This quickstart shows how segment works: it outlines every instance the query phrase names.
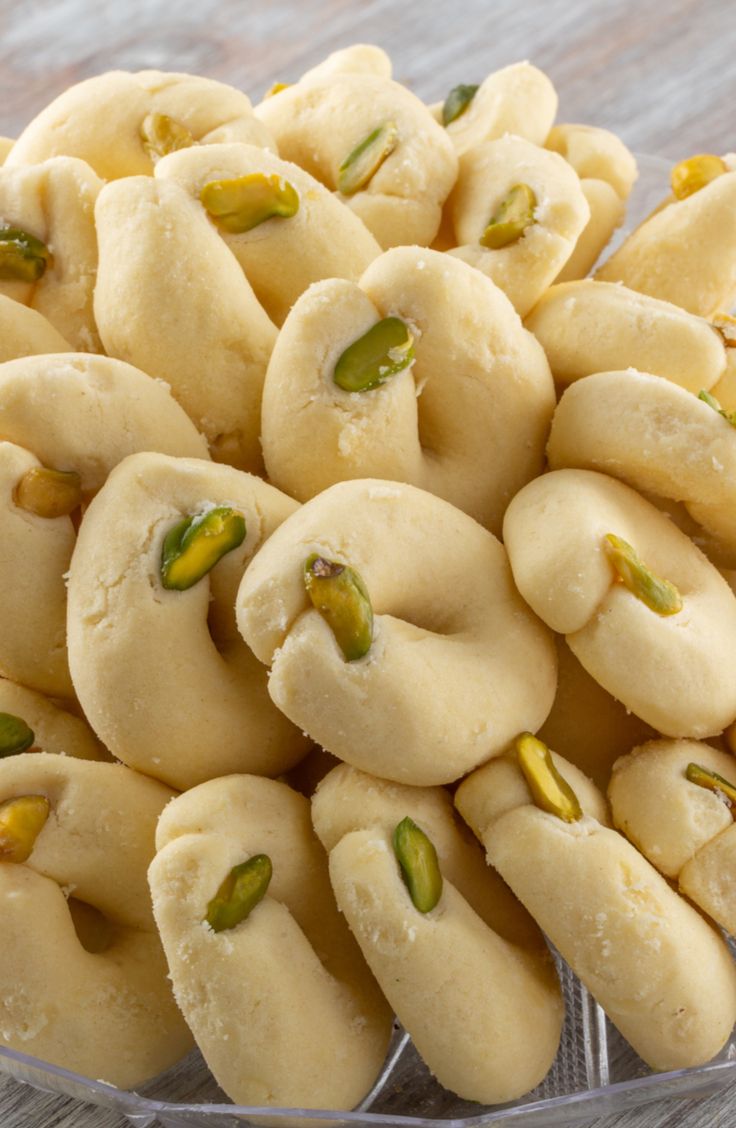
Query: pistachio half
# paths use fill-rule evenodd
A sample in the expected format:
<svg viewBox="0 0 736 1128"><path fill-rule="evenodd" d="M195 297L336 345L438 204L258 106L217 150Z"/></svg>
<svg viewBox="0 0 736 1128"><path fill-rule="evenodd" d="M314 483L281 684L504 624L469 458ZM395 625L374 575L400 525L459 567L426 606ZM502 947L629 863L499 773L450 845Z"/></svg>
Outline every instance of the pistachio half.
<svg viewBox="0 0 736 1128"><path fill-rule="evenodd" d="M413 335L405 322L396 317L389 317L378 322L362 336L352 343L341 355L336 364L333 377L334 383L343 390L350 392L363 392L375 388L410 365L415 357Z"/></svg>
<svg viewBox="0 0 736 1128"><path fill-rule="evenodd" d="M163 113L152 112L145 117L140 128L140 135L145 149L154 164L165 155L195 145L195 139L189 130L183 125L168 115Z"/></svg>
<svg viewBox="0 0 736 1128"><path fill-rule="evenodd" d="M0 280L10 280L30 282L38 281L43 275L51 259L51 255L45 244L35 237L20 229L11 227L0 227Z"/></svg>
<svg viewBox="0 0 736 1128"><path fill-rule="evenodd" d="M242 543L246 535L245 519L241 513L227 506L220 506L195 516L187 517L172 528L164 539L161 562L161 577L164 588L182 591L191 587L207 574L222 557Z"/></svg>
<svg viewBox="0 0 736 1128"><path fill-rule="evenodd" d="M270 88L264 93L264 100L277 94L288 88L294 84L281 82L274 82Z"/></svg>
<svg viewBox="0 0 736 1128"><path fill-rule="evenodd" d="M395 828L392 838L393 848L401 870L402 876L410 894L414 906L422 913L428 913L438 904L442 893L443 882L436 850L430 839L408 815Z"/></svg>
<svg viewBox="0 0 736 1128"><path fill-rule="evenodd" d="M268 855L258 854L233 868L221 884L215 895L208 904L205 919L212 929L216 932L232 929L245 920L266 894L272 875L272 864Z"/></svg>
<svg viewBox="0 0 736 1128"><path fill-rule="evenodd" d="M277 174L267 174L258 172L231 179L226 179L208 182L201 190L200 199L207 211L225 231L235 234L249 231L272 217L289 218L295 215L299 208L299 196L293 185Z"/></svg>
<svg viewBox="0 0 736 1128"><path fill-rule="evenodd" d="M674 196L679 200L684 199L698 191L719 176L727 172L728 168L721 158L712 154L698 154L682 161L675 165L671 172L671 185Z"/></svg>
<svg viewBox="0 0 736 1128"><path fill-rule="evenodd" d="M536 195L529 185L521 183L512 187L507 195L493 214L479 241L482 246L492 249L500 249L518 241L529 227L535 224Z"/></svg>
<svg viewBox="0 0 736 1128"><path fill-rule="evenodd" d="M583 816L583 811L574 790L561 775L553 762L549 748L540 740L529 733L523 733L517 739L515 743L518 762L537 806L569 823L580 820Z"/></svg>
<svg viewBox="0 0 736 1128"><path fill-rule="evenodd" d="M604 549L616 573L618 579L641 601L653 611L662 616L677 614L683 607L682 598L676 586L669 581L655 575L643 562L630 544L613 533L608 533L604 539Z"/></svg>
<svg viewBox="0 0 736 1128"><path fill-rule="evenodd" d="M80 506L83 499L80 475L75 471L61 471L44 467L34 467L26 472L15 487L14 500L16 506L43 518L55 518L68 515Z"/></svg>
<svg viewBox="0 0 736 1128"><path fill-rule="evenodd" d="M37 838L48 818L50 805L46 797L38 795L26 795L4 801L0 806L0 862L23 863L30 857Z"/></svg>
<svg viewBox="0 0 736 1128"><path fill-rule="evenodd" d="M442 122L445 127L460 117L469 107L479 87L475 85L460 84L451 89L444 102L442 109Z"/></svg>
<svg viewBox="0 0 736 1128"><path fill-rule="evenodd" d="M686 777L688 781L703 788L720 793L726 797L732 807L736 804L736 786L717 773L694 763L689 763L686 770Z"/></svg>
<svg viewBox="0 0 736 1128"><path fill-rule="evenodd" d="M736 411L732 412L727 412L722 408L718 399L709 392L703 389L698 393L698 398L705 403L726 420L732 426L736 427Z"/></svg>
<svg viewBox="0 0 736 1128"><path fill-rule="evenodd" d="M395 123L389 122L381 125L368 134L347 156L338 168L337 187L339 192L346 196L351 196L366 185L372 178L386 159L397 147L399 140L399 132Z"/></svg>
<svg viewBox="0 0 736 1128"><path fill-rule="evenodd" d="M372 644L373 615L369 594L359 573L347 565L328 560L313 552L307 559L304 566L304 581L307 593L312 604L325 620L332 631L346 661L355 661L365 656Z"/></svg>
<svg viewBox="0 0 736 1128"><path fill-rule="evenodd" d="M0 758L22 753L31 747L35 740L35 734L23 719L8 713L0 712Z"/></svg>

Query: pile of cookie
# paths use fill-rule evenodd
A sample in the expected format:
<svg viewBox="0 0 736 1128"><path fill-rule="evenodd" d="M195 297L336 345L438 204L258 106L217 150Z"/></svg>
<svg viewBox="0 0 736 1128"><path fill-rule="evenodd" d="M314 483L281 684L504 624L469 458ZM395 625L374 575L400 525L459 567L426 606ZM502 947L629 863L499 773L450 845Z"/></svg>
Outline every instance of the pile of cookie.
<svg viewBox="0 0 736 1128"><path fill-rule="evenodd" d="M360 44L336 53L292 84L277 84L255 109L241 92L204 78L155 72L104 74L66 90L2 150L0 173L0 604L4 627L0 644L0 1041L7 1047L122 1087L135 1087L183 1057L196 1042L227 1096L240 1105L350 1110L374 1085L397 1015L431 1072L454 1094L487 1105L517 1099L541 1083L557 1055L565 1006L545 933L644 1061L656 1071L702 1065L725 1047L736 1019L736 970L722 931L736 932L736 596L736 324L727 313L736 296L736 157L696 154L673 168L671 196L588 278L624 215L637 164L618 137L590 125L554 124L558 101L549 79L529 63L511 65L429 107L394 80L384 51Z"/></svg>

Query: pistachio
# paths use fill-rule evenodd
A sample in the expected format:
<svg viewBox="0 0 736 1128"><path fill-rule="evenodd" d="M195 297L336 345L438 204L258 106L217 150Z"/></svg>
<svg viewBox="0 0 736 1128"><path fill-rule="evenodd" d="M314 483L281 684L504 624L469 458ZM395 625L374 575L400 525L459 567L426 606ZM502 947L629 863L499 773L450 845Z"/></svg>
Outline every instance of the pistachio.
<svg viewBox="0 0 736 1128"><path fill-rule="evenodd" d="M442 122L445 127L460 117L468 108L478 89L478 85L470 85L460 84L451 89L444 102L442 109Z"/></svg>
<svg viewBox="0 0 736 1128"><path fill-rule="evenodd" d="M527 732L520 735L515 742L518 763L524 775L536 805L543 810L548 812L569 823L580 820L584 815L578 799L572 788L558 771L552 759L549 748L539 739Z"/></svg>
<svg viewBox="0 0 736 1128"><path fill-rule="evenodd" d="M722 409L720 403L716 397L704 389L698 393L698 398L705 403L726 420L732 426L736 427L736 411L732 412L728 412Z"/></svg>
<svg viewBox="0 0 736 1128"><path fill-rule="evenodd" d="M673 168L671 174L671 185L674 196L679 200L684 199L698 191L722 174L728 171L726 164L720 157L710 154L699 154L679 162Z"/></svg>
<svg viewBox="0 0 736 1128"><path fill-rule="evenodd" d="M701 787L721 794L726 797L732 807L736 804L736 786L717 773L694 763L689 763L686 770L686 777L688 781Z"/></svg>
<svg viewBox="0 0 736 1128"><path fill-rule="evenodd" d="M195 142L193 135L186 127L168 115L162 113L152 112L147 115L140 128L140 134L144 147L154 164L161 158L170 153L193 146Z"/></svg>
<svg viewBox="0 0 736 1128"><path fill-rule="evenodd" d="M82 947L89 953L96 954L106 951L114 939L115 933L115 927L101 912L92 906L74 897L69 897L67 904L78 939Z"/></svg>
<svg viewBox="0 0 736 1128"><path fill-rule="evenodd" d="M8 713L0 712L0 758L24 752L34 744L35 734L23 719Z"/></svg>
<svg viewBox="0 0 736 1128"><path fill-rule="evenodd" d="M526 230L536 222L534 213L537 205L536 195L527 184L521 183L513 186L492 216L479 241L482 246L492 249L500 249L518 241L524 234Z"/></svg>
<svg viewBox="0 0 736 1128"><path fill-rule="evenodd" d="M355 661L365 656L372 645L373 613L369 595L362 579L356 571L347 565L328 560L313 552L307 559L304 566L304 581L307 593L313 605L330 627L346 661Z"/></svg>
<svg viewBox="0 0 736 1128"><path fill-rule="evenodd" d="M26 232L14 227L1 227L0 232L0 280L16 280L28 282L38 281L43 275L51 259L50 251L43 242Z"/></svg>
<svg viewBox="0 0 736 1128"><path fill-rule="evenodd" d="M161 562L161 575L164 588L182 591L191 587L210 571L223 556L240 545L246 537L245 519L241 513L227 506L221 506L209 510L199 515L185 518L171 529L164 539Z"/></svg>
<svg viewBox="0 0 736 1128"><path fill-rule="evenodd" d="M293 84L290 83L274 82L270 88L264 93L264 100L277 94L288 88Z"/></svg>
<svg viewBox="0 0 736 1128"><path fill-rule="evenodd" d="M396 827L393 833L392 842L395 854L400 866L402 876L410 894L414 906L422 913L428 913L438 904L442 893L443 881L435 847L429 838L408 815Z"/></svg>
<svg viewBox="0 0 736 1128"><path fill-rule="evenodd" d="M37 838L48 818L50 807L48 800L42 795L25 795L0 803L0 861L18 863L25 862L31 855Z"/></svg>
<svg viewBox="0 0 736 1128"><path fill-rule="evenodd" d="M394 122L388 122L376 128L351 151L339 167L337 182L338 191L346 196L351 196L366 185L372 178L386 159L397 147L399 140L398 128Z"/></svg>
<svg viewBox="0 0 736 1128"><path fill-rule="evenodd" d="M677 614L683 607L682 597L674 584L655 575L641 560L633 547L617 535L610 533L604 537L604 549L620 581L640 600L653 611L662 616Z"/></svg>
<svg viewBox="0 0 736 1128"><path fill-rule="evenodd" d="M726 313L721 312L714 315L712 324L721 337L725 347L736 347L736 318Z"/></svg>
<svg viewBox="0 0 736 1128"><path fill-rule="evenodd" d="M336 364L333 378L336 385L347 392L363 392L375 388L410 365L415 356L413 335L406 324L398 317L389 317L378 322L361 337L352 343L341 355Z"/></svg>
<svg viewBox="0 0 736 1128"><path fill-rule="evenodd" d="M44 467L34 467L26 472L15 487L14 500L16 506L43 518L55 518L68 515L80 506L82 499L81 477L76 471L61 471Z"/></svg>
<svg viewBox="0 0 736 1128"><path fill-rule="evenodd" d="M258 854L233 868L222 883L207 907L205 920L215 932L232 929L246 919L266 894L272 875L272 862L266 854Z"/></svg>
<svg viewBox="0 0 736 1128"><path fill-rule="evenodd" d="M295 188L279 174L268 174L258 172L235 178L208 182L201 190L200 199L207 211L225 231L236 234L248 231L271 218L289 218L295 215L299 208L299 197Z"/></svg>

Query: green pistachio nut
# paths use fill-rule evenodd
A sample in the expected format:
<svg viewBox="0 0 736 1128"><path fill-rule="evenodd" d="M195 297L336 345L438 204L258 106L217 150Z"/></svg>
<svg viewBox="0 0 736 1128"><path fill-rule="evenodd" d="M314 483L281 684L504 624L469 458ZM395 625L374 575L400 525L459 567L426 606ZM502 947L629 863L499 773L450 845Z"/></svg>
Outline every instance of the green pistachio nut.
<svg viewBox="0 0 736 1128"><path fill-rule="evenodd" d="M196 516L188 517L174 526L165 537L162 550L161 567L162 585L167 589L182 591L191 587L207 574L224 555L241 545L246 535L245 519L241 513L227 506L221 506L209 510Z"/></svg>
<svg viewBox="0 0 736 1128"><path fill-rule="evenodd" d="M721 158L712 154L699 154L682 161L675 165L671 172L671 185L674 196L679 200L685 199L704 187L713 180L729 170Z"/></svg>
<svg viewBox="0 0 736 1128"><path fill-rule="evenodd" d="M362 336L352 343L341 355L336 364L333 377L335 385L348 392L363 392L375 388L410 365L415 357L413 336L406 323L396 317L388 317L378 322Z"/></svg>
<svg viewBox="0 0 736 1128"><path fill-rule="evenodd" d="M307 558L304 567L304 583L311 603L327 622L346 661L355 661L367 655L372 643L373 615L369 594L360 575L349 566L328 560L315 553Z"/></svg>
<svg viewBox="0 0 736 1128"><path fill-rule="evenodd" d="M267 174L258 172L235 178L208 182L201 190L200 200L208 212L225 231L235 234L249 231L269 219L294 217L299 208L299 196L293 185L277 174Z"/></svg>
<svg viewBox="0 0 736 1128"><path fill-rule="evenodd" d="M395 123L387 122L376 128L351 151L339 167L337 181L338 191L346 196L351 196L367 185L386 159L396 148L399 142L399 132Z"/></svg>
<svg viewBox="0 0 736 1128"><path fill-rule="evenodd" d="M451 89L444 102L442 109L442 123L446 127L465 113L479 88L478 85L470 85L460 84Z"/></svg>
<svg viewBox="0 0 736 1128"><path fill-rule="evenodd" d="M676 586L669 581L655 575L641 560L633 547L617 535L610 533L604 537L604 548L618 578L628 589L635 596L653 611L662 616L669 616L678 613L683 607L682 598Z"/></svg>
<svg viewBox="0 0 736 1128"><path fill-rule="evenodd" d="M233 868L227 876L208 905L205 919L215 933L231 929L246 919L266 894L272 875L272 862L266 854L258 854Z"/></svg>
<svg viewBox="0 0 736 1128"><path fill-rule="evenodd" d="M537 201L534 191L524 182L512 187L507 195L493 214L479 241L482 246L491 249L499 249L517 242L525 233L527 229L536 223L535 212Z"/></svg>
<svg viewBox="0 0 736 1128"><path fill-rule="evenodd" d="M153 112L147 115L141 124L140 133L144 148L154 164L163 157L173 152L193 146L195 142L193 135L186 127L166 114Z"/></svg>
<svg viewBox="0 0 736 1128"><path fill-rule="evenodd" d="M518 763L524 775L536 805L543 810L548 812L569 823L579 821L583 816L582 808L574 791L556 768L549 749L542 741L529 733L522 733L515 742Z"/></svg>
<svg viewBox="0 0 736 1128"><path fill-rule="evenodd" d="M80 475L74 471L61 471L44 467L34 467L26 472L15 487L14 500L16 506L38 516L50 519L69 515L81 505L83 499Z"/></svg>
<svg viewBox="0 0 736 1128"><path fill-rule="evenodd" d="M289 83L279 82L278 81L273 83L271 87L264 93L264 100L277 94L288 88L293 84Z"/></svg>
<svg viewBox="0 0 736 1128"><path fill-rule="evenodd" d="M34 745L35 734L23 719L8 713L0 712L0 758L2 758L24 752Z"/></svg>
<svg viewBox="0 0 736 1128"><path fill-rule="evenodd" d="M41 278L51 260L51 255L45 244L25 231L11 227L0 227L0 280L35 282Z"/></svg>
<svg viewBox="0 0 736 1128"><path fill-rule="evenodd" d="M442 893L443 881L435 847L429 838L408 815L396 827L393 833L392 842L395 854L400 866L402 876L410 894L412 902L419 912L428 913L438 904Z"/></svg>
<svg viewBox="0 0 736 1128"><path fill-rule="evenodd" d="M736 804L736 786L717 773L694 763L689 763L686 770L686 777L689 782L701 787L721 794L726 797L732 807Z"/></svg>
<svg viewBox="0 0 736 1128"><path fill-rule="evenodd" d="M728 422L731 426L736 427L736 412L728 412L723 410L717 398L703 388L698 394L698 398L710 407Z"/></svg>
<svg viewBox="0 0 736 1128"><path fill-rule="evenodd" d="M50 805L46 797L38 795L24 795L3 802L0 806L0 862L23 863L30 857L37 838L46 823L50 809Z"/></svg>

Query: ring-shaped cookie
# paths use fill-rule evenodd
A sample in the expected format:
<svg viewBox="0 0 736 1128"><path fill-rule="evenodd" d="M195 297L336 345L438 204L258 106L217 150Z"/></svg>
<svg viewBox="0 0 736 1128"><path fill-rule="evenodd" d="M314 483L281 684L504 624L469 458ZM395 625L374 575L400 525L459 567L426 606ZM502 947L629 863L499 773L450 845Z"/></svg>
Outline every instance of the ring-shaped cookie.
<svg viewBox="0 0 736 1128"><path fill-rule="evenodd" d="M282 525L251 562L237 596L238 628L259 659L271 667L268 692L279 708L323 747L354 766L384 778L422 786L452 781L499 751L523 728L538 729L550 709L556 685L553 640L516 593L502 544L469 517L442 500L410 486L376 479L337 484L308 502ZM375 615L370 647L361 659L347 662L329 624L310 602L305 585L305 564L313 555L359 572Z"/></svg>

